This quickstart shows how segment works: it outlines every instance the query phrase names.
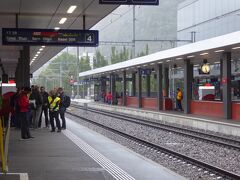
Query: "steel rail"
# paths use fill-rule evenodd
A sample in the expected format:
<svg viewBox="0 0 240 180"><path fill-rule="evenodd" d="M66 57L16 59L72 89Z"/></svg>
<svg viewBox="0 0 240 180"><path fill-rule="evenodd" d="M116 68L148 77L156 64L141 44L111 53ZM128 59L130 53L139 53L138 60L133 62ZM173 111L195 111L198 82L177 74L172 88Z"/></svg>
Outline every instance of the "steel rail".
<svg viewBox="0 0 240 180"><path fill-rule="evenodd" d="M95 125L102 128L119 135L123 137L139 143L139 144L143 144L154 149L165 153L178 158L184 160L184 161L207 170L211 172L221 176L225 178L234 179L240 179L240 175L234 173L212 165L202 161L190 157L183 154L169 149L156 144L151 142L146 141L142 139L130 135L120 131L113 128L108 127L96 122L83 117L75 114L74 113L66 112L69 114L73 116L81 119L85 121Z"/></svg>
<svg viewBox="0 0 240 180"><path fill-rule="evenodd" d="M93 108L87 108L87 110L93 112L111 117L117 118L122 120L143 125L153 128L160 129L166 131L170 131L174 133L189 137L196 139L200 139L200 140L209 142L215 144L219 145L238 150L240 150L240 141L234 140L230 138L218 136L196 131L178 127L164 124L156 122L152 122L136 117L130 117L126 115L115 113L108 111L101 110ZM70 105L76 108L83 109L85 108L80 106L74 105Z"/></svg>

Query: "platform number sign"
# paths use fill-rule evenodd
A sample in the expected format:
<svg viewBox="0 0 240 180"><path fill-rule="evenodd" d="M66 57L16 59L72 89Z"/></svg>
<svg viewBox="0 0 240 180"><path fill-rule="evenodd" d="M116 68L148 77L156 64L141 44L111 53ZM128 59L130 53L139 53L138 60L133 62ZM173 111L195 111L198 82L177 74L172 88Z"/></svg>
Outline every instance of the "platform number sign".
<svg viewBox="0 0 240 180"><path fill-rule="evenodd" d="M35 46L44 45L51 46L49 45L60 46L81 46L94 47L98 46L99 40L99 32L96 30L75 30L63 29L59 30L49 29L33 29L11 28L3 28L2 31L2 44L5 45L28 45Z"/></svg>
<svg viewBox="0 0 240 180"><path fill-rule="evenodd" d="M90 33L88 34L86 34L85 39L85 41L90 43L94 42L94 35Z"/></svg>
<svg viewBox="0 0 240 180"><path fill-rule="evenodd" d="M159 0L99 0L99 4L112 4L127 5L159 5Z"/></svg>

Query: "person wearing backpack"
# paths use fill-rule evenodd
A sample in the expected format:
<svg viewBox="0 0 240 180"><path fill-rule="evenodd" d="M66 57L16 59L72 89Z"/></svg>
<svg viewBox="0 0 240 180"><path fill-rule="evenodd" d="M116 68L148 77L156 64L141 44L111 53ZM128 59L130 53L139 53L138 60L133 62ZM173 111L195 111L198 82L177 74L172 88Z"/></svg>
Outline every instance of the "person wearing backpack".
<svg viewBox="0 0 240 180"><path fill-rule="evenodd" d="M63 90L63 88L59 87L58 90L59 98L61 99L60 102L59 107L59 111L60 117L62 121L62 127L61 125L62 130L65 130L66 128L66 124L65 115L66 107L67 109L70 105L70 97L66 95L65 94Z"/></svg>
<svg viewBox="0 0 240 180"><path fill-rule="evenodd" d="M58 129L57 133L58 132L61 132L61 127L59 119L59 107L60 99L57 95L57 92L55 90L51 90L49 93L48 100L49 113L51 128L51 132L55 132L55 129L54 120L56 121L56 125Z"/></svg>
<svg viewBox="0 0 240 180"><path fill-rule="evenodd" d="M15 128L21 129L19 128L21 128L21 124L19 118L19 109L18 100L21 89L19 88L17 88L17 90L13 95L10 100L10 105L13 109L12 118Z"/></svg>

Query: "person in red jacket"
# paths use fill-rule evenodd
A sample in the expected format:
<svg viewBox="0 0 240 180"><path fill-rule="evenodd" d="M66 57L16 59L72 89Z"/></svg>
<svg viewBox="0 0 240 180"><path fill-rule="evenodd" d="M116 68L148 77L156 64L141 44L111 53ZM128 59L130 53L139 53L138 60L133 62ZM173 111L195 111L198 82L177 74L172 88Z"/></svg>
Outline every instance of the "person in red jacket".
<svg viewBox="0 0 240 180"><path fill-rule="evenodd" d="M19 117L21 124L21 140L32 138L33 138L30 133L29 128L29 122L27 116L27 114L29 110L29 100L28 95L31 91L31 89L27 87L25 87L20 93L18 101L19 111Z"/></svg>
<svg viewBox="0 0 240 180"><path fill-rule="evenodd" d="M112 104L112 95L110 91L109 91L107 95L106 94L107 102L108 104Z"/></svg>

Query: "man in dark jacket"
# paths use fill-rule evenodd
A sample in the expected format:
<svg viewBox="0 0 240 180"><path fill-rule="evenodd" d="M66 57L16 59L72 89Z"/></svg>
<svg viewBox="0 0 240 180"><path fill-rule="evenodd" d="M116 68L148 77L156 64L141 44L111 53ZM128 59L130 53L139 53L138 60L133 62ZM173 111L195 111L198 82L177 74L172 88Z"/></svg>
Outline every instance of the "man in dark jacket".
<svg viewBox="0 0 240 180"><path fill-rule="evenodd" d="M42 115L44 112L45 120L45 126L48 127L49 127L48 112L48 93L46 92L44 87L42 86L40 89L40 93L42 97L43 102L42 106L42 110L40 116L38 125L39 129L41 127L42 119Z"/></svg>
<svg viewBox="0 0 240 180"><path fill-rule="evenodd" d="M58 93L61 100L60 101L59 108L59 112L62 122L62 127L61 127L63 130L66 129L66 125L65 114L66 108L64 103L66 98L65 94L64 93L63 88L59 87L58 89Z"/></svg>
<svg viewBox="0 0 240 180"><path fill-rule="evenodd" d="M35 99L35 104L33 108L33 128L38 128L38 124L41 112L42 112L42 97L40 93L39 87L37 86L35 86L33 91L32 93L32 97L34 101Z"/></svg>

